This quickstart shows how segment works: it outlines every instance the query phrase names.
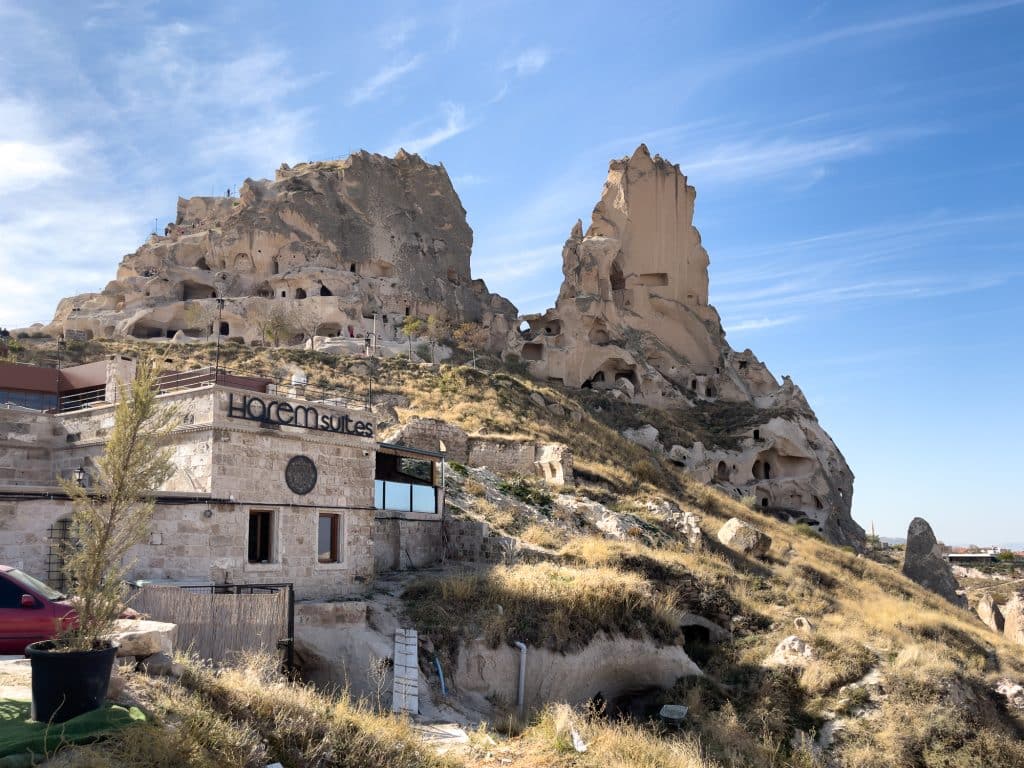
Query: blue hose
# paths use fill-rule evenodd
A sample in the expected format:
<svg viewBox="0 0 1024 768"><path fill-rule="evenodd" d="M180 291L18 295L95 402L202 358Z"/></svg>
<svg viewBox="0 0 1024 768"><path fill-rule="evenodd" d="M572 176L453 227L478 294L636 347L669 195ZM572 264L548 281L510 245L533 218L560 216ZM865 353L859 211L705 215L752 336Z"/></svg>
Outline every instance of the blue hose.
<svg viewBox="0 0 1024 768"><path fill-rule="evenodd" d="M446 686L444 677L439 659L436 655L434 661L440 680L441 690L443 696L447 696Z"/></svg>

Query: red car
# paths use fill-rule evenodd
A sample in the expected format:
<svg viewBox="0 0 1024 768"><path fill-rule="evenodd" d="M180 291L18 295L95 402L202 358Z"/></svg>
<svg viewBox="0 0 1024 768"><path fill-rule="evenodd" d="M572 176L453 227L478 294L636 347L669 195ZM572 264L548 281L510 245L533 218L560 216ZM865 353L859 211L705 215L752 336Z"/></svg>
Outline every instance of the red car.
<svg viewBox="0 0 1024 768"><path fill-rule="evenodd" d="M17 569L0 564L0 654L23 654L26 646L34 642L52 638L65 627L74 623L77 618L73 607L66 596L35 578Z"/></svg>

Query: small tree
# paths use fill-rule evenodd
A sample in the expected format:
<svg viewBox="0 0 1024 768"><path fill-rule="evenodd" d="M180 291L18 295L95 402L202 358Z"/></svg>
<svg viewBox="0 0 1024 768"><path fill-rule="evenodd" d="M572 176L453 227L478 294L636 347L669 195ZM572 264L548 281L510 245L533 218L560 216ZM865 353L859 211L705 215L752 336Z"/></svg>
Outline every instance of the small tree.
<svg viewBox="0 0 1024 768"><path fill-rule="evenodd" d="M203 331L208 342L213 331L214 324L218 321L219 308L215 300L209 302L199 301L188 302L185 309L185 319L188 324Z"/></svg>
<svg viewBox="0 0 1024 768"><path fill-rule="evenodd" d="M472 354L472 363L475 368L478 353L485 351L490 337L490 330L478 323L463 323L454 330L453 337L456 344Z"/></svg>
<svg viewBox="0 0 1024 768"><path fill-rule="evenodd" d="M263 304L251 307L247 313L251 318L257 330L265 341L269 338L276 347L281 337L290 335L293 331L292 319L287 308L269 301Z"/></svg>
<svg viewBox="0 0 1024 768"><path fill-rule="evenodd" d="M323 321L323 313L317 302L309 300L293 306L289 309L288 314L289 325L294 332L302 333L303 341L307 339L312 340Z"/></svg>
<svg viewBox="0 0 1024 768"><path fill-rule="evenodd" d="M427 327L426 323L422 319L412 316L406 316L401 327L409 342L409 353L411 361L413 355L412 350L412 343L413 339L418 339L426 333Z"/></svg>
<svg viewBox="0 0 1024 768"><path fill-rule="evenodd" d="M116 407L114 425L103 454L97 463L99 471L91 492L68 480L60 481L73 503L71 532L78 545L69 552L66 571L74 586L78 625L63 634L61 640L70 650L88 650L98 647L103 637L112 632L125 596L123 578L132 564L123 562L129 550L144 540L148 532L155 503L152 494L174 473L170 449L161 445L164 439L178 423L177 410L157 403L158 371L151 361L144 359L139 362L135 380L131 383L127 396Z"/></svg>
<svg viewBox="0 0 1024 768"><path fill-rule="evenodd" d="M430 343L431 362L435 364L436 360L435 350L437 345L443 343L449 339L451 335L451 328L444 316L436 314L432 314L428 316L426 323L426 335Z"/></svg>

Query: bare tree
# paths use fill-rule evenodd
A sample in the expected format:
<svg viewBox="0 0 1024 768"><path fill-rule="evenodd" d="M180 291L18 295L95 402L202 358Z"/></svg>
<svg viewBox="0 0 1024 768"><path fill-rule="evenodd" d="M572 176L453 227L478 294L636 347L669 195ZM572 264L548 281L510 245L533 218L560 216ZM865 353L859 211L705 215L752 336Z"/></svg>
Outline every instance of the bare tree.
<svg viewBox="0 0 1024 768"><path fill-rule="evenodd" d="M289 336L293 331L291 314L286 306L270 301L266 301L259 304L255 304L248 309L247 314L260 334L263 340L271 340L274 346L278 346L281 338Z"/></svg>
<svg viewBox="0 0 1024 768"><path fill-rule="evenodd" d="M213 326L217 322L219 309L216 299L208 300L195 300L188 303L185 309L185 319L189 326L202 330L208 341L213 332Z"/></svg>
<svg viewBox="0 0 1024 768"><path fill-rule="evenodd" d="M323 311L316 301L308 300L292 306L289 311L289 324L294 331L302 334L304 342L307 338L312 340L323 321Z"/></svg>

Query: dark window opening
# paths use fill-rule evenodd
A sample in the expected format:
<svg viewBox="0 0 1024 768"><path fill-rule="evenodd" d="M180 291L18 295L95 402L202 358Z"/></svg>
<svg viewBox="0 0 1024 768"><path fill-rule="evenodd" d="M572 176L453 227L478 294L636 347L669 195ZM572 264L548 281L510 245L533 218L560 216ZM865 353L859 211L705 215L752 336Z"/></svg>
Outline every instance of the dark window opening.
<svg viewBox="0 0 1024 768"><path fill-rule="evenodd" d="M691 381L691 390L696 390L697 388L697 382L695 379Z"/></svg>
<svg viewBox="0 0 1024 768"><path fill-rule="evenodd" d="M748 364L746 360L740 360L738 364L738 368L741 370L745 370L746 369Z"/></svg>
<svg viewBox="0 0 1024 768"><path fill-rule="evenodd" d="M405 316L410 316L410 307L406 306L405 309Z"/></svg>
<svg viewBox="0 0 1024 768"><path fill-rule="evenodd" d="M321 284L320 291L320 296L333 296L332 292L325 286Z"/></svg>
<svg viewBox="0 0 1024 768"><path fill-rule="evenodd" d="M196 262L195 267L198 269L205 270L209 271L209 267L205 257L200 257L200 259Z"/></svg>
<svg viewBox="0 0 1024 768"><path fill-rule="evenodd" d="M823 509L823 505L820 498L816 496L813 497L815 505L815 508L819 510Z"/></svg>
<svg viewBox="0 0 1024 768"><path fill-rule="evenodd" d="M705 395L708 397L717 397L717 392L716 388L712 385L708 384L705 391Z"/></svg>
<svg viewBox="0 0 1024 768"><path fill-rule="evenodd" d="M768 498L764 496L761 500L761 507L763 508L767 508L768 506Z"/></svg>
<svg viewBox="0 0 1024 768"><path fill-rule="evenodd" d="M279 272L279 262L277 258L276 257L273 261L272 266L272 274L278 274Z"/></svg>
<svg viewBox="0 0 1024 768"><path fill-rule="evenodd" d="M356 266L354 263L350 265L350 270L348 270L352 273L355 273L356 271Z"/></svg>
<svg viewBox="0 0 1024 768"><path fill-rule="evenodd" d="M307 296L305 289L299 288L295 290L294 298L297 300L305 299Z"/></svg>
<svg viewBox="0 0 1024 768"><path fill-rule="evenodd" d="M340 562L340 514L320 514L318 520L318 544L317 555L319 563L335 563Z"/></svg>
<svg viewBox="0 0 1024 768"><path fill-rule="evenodd" d="M760 438L760 430L756 428L753 432L753 439L755 440L759 440Z"/></svg>
<svg viewBox="0 0 1024 768"><path fill-rule="evenodd" d="M765 462L763 467L764 473L764 479L770 479L771 475L771 465L767 462Z"/></svg>
<svg viewBox="0 0 1024 768"><path fill-rule="evenodd" d="M286 299L287 295L286 291L281 291L281 297Z"/></svg>
<svg viewBox="0 0 1024 768"><path fill-rule="evenodd" d="M728 467L724 461L720 461L717 466L716 472L716 476L718 480L725 481L729 481L729 471Z"/></svg>
<svg viewBox="0 0 1024 768"><path fill-rule="evenodd" d="M270 563L272 556L272 526L273 512L266 510L250 511L249 519L248 542L248 562L253 563Z"/></svg>
<svg viewBox="0 0 1024 768"><path fill-rule="evenodd" d="M220 322L219 327L219 334L222 336L226 336L230 335L230 327L228 322Z"/></svg>

